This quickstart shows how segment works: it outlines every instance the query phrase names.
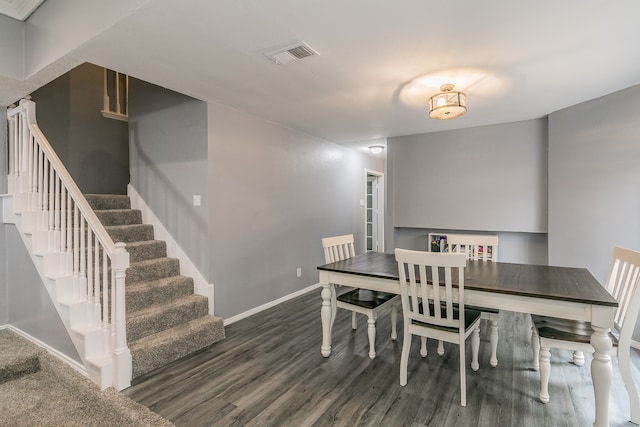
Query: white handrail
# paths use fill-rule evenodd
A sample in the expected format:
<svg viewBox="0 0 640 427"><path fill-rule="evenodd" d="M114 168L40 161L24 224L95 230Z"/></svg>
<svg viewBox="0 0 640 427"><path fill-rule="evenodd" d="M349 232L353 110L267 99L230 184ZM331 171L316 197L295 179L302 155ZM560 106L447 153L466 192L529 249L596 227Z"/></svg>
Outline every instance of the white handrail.
<svg viewBox="0 0 640 427"><path fill-rule="evenodd" d="M9 129L9 192L14 195L16 212L22 214L23 231L33 235L35 247L40 240L40 248L57 258L59 266L52 274L58 278L70 277L71 297L74 302L86 303L87 311L85 326L102 330L100 350L91 357L104 360L111 359L113 366L112 385L120 390L129 386L132 372L131 357L126 340L125 297L125 276L129 263L129 254L125 251L125 243L114 243L72 178L37 125L35 115L35 103L24 98L17 107L9 109L7 113Z"/></svg>

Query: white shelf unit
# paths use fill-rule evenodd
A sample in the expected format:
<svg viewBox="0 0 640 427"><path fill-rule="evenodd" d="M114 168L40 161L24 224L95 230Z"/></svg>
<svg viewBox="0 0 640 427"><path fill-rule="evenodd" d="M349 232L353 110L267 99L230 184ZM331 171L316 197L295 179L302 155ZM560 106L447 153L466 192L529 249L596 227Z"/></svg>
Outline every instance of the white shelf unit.
<svg viewBox="0 0 640 427"><path fill-rule="evenodd" d="M474 241L474 239L495 238L495 235L470 235L439 232L429 233L429 252L450 252L452 248L449 248L448 240L449 236L454 236L464 240ZM488 247L489 253L485 259L488 260L494 261L491 247Z"/></svg>

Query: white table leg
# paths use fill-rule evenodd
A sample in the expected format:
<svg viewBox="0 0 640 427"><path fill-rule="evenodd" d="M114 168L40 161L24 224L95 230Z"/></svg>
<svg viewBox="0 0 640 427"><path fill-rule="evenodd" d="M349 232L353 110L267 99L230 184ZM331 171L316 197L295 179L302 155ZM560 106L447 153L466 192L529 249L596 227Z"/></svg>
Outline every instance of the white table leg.
<svg viewBox="0 0 640 427"><path fill-rule="evenodd" d="M539 362L540 360L540 340L535 325L532 324L531 329L532 333L531 338L532 352L533 350L532 361L532 366L533 370L538 371L540 366Z"/></svg>
<svg viewBox="0 0 640 427"><path fill-rule="evenodd" d="M322 284L322 289L321 293L322 301L321 311L322 331L322 340L321 353L324 357L328 357L331 353L331 331L332 309L331 297L333 292L330 284Z"/></svg>
<svg viewBox="0 0 640 427"><path fill-rule="evenodd" d="M606 311L604 308L599 310L594 309L592 312L592 327L593 331L590 342L594 348L593 359L591 365L591 372L594 389L595 399L595 416L594 427L609 427L608 409L609 397L612 380L612 365L610 355L612 347L612 343L608 334L610 330L610 326L613 322L613 310Z"/></svg>
<svg viewBox="0 0 640 427"><path fill-rule="evenodd" d="M369 350L369 358L374 359L376 355L375 349L376 327L376 317L372 312L371 315L368 319L368 328Z"/></svg>
<svg viewBox="0 0 640 427"><path fill-rule="evenodd" d="M497 314L491 314L489 319L490 325L490 340L491 350L490 363L492 367L496 367L498 364L497 353L498 337L499 339L498 330L498 320L499 318Z"/></svg>

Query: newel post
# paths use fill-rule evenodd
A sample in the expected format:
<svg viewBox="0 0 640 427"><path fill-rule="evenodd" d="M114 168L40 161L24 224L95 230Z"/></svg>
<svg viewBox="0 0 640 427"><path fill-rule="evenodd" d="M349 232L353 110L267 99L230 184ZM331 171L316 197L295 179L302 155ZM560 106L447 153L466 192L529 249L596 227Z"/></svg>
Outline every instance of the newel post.
<svg viewBox="0 0 640 427"><path fill-rule="evenodd" d="M118 391L130 386L132 375L132 359L130 351L127 345L126 334L125 277L126 279L126 270L129 265L129 254L125 249L125 243L119 242L115 244L116 250L112 260L112 268L114 273L115 283L115 329L116 333L115 346L113 353L114 379L114 385Z"/></svg>

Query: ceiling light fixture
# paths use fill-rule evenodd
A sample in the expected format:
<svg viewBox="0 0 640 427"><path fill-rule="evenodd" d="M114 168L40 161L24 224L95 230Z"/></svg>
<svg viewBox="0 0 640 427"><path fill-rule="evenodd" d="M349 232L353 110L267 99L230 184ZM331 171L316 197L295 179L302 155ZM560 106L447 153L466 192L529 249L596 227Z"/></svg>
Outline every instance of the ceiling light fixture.
<svg viewBox="0 0 640 427"><path fill-rule="evenodd" d="M466 94L458 91L453 91L454 85L452 84L445 84L440 87L441 92L434 95L429 99L429 116L434 119L443 120L455 118L463 115L467 112L466 103Z"/></svg>
<svg viewBox="0 0 640 427"><path fill-rule="evenodd" d="M368 147L371 153L376 154L376 155L382 153L385 147L382 145L373 145Z"/></svg>

